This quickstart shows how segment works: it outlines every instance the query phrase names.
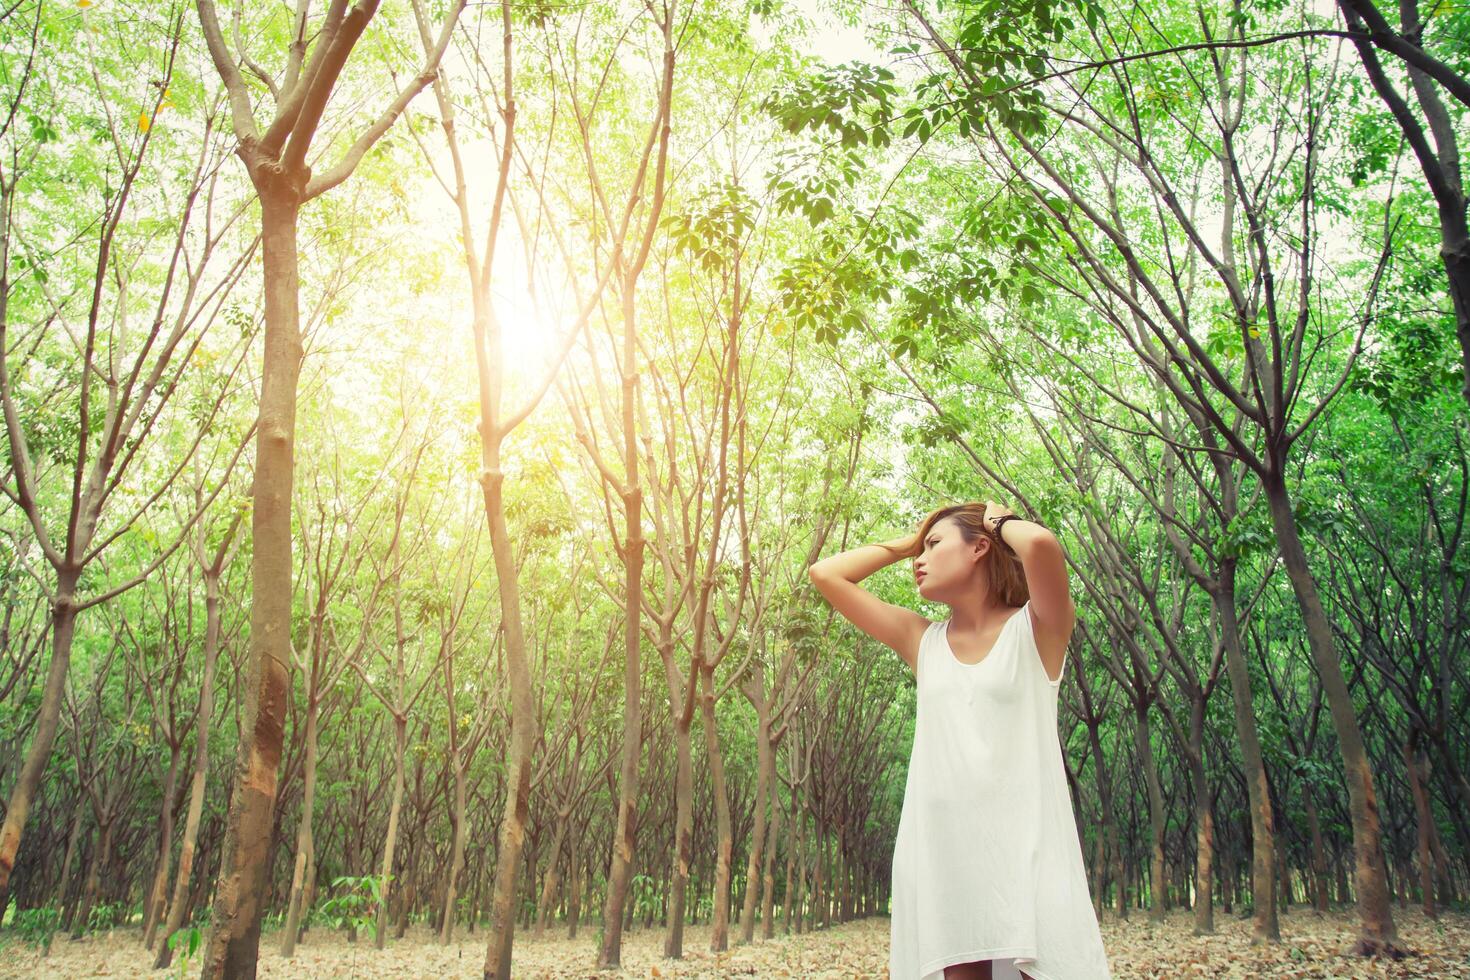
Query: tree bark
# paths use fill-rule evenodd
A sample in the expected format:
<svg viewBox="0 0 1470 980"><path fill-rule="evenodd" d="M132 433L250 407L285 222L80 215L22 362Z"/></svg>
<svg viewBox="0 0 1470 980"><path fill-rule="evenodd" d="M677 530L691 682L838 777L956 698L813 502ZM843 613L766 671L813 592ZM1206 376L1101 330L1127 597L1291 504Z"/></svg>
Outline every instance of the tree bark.
<svg viewBox="0 0 1470 980"><path fill-rule="evenodd" d="M1205 770L1203 754L1203 741L1205 718L1205 703L1201 700L1191 705L1190 739L1192 743L1188 761L1194 797L1194 821L1196 833L1196 850L1194 924L1194 935L1211 935L1215 932L1213 912L1213 869L1214 845L1213 800Z"/></svg>
<svg viewBox="0 0 1470 980"><path fill-rule="evenodd" d="M664 956L673 959L682 959L683 932L686 916L686 900L692 856L693 790L691 733L688 721L692 714L681 710L673 720L673 737L676 759L674 787L675 793L675 823ZM670 651L665 661L671 670L674 656Z"/></svg>
<svg viewBox="0 0 1470 980"><path fill-rule="evenodd" d="M254 978L271 850L271 838L289 685L292 551L291 520L297 387L302 355L299 327L299 274L297 244L299 190L267 186L258 188L262 211L265 338L253 492L251 574L252 591L247 672L242 693L240 743L227 820L211 929L203 963L204 978Z"/></svg>
<svg viewBox="0 0 1470 980"><path fill-rule="evenodd" d="M762 711L758 720L756 736L757 742L757 781L753 824L749 838L745 896L741 913L741 942L747 944L753 942L758 894L758 884L761 880L762 860L762 849L765 843L767 799L772 769L769 722Z"/></svg>
<svg viewBox="0 0 1470 980"><path fill-rule="evenodd" d="M712 793L715 807L717 831L715 876L713 898L713 928L708 950L718 953L727 950L731 891L733 840L732 824L715 712L715 693L712 671L700 666L702 689L701 704Z"/></svg>
<svg viewBox="0 0 1470 980"><path fill-rule="evenodd" d="M51 601L52 633L52 651L32 741L26 752L20 773L9 797L4 822L0 827L0 910L8 907L10 880L26 820L54 745L75 630L77 610L75 590L81 569L58 570L57 590Z"/></svg>
<svg viewBox="0 0 1470 980"><path fill-rule="evenodd" d="M1435 868L1431 842L1435 831L1433 814L1425 783L1416 734L1411 733L1401 746L1416 817L1416 852L1418 863L1419 883L1424 914L1431 919L1438 919L1438 910L1435 899Z"/></svg>
<svg viewBox="0 0 1470 980"><path fill-rule="evenodd" d="M1275 838L1274 813L1255 714L1250 677L1244 657L1239 621L1237 616L1235 582L1236 564L1232 559L1221 563L1216 588L1210 592L1221 627L1221 640L1225 647L1226 669L1230 682L1236 731L1240 744L1251 818L1253 912L1252 943L1280 941L1279 921L1276 909L1275 880Z"/></svg>
<svg viewBox="0 0 1470 980"><path fill-rule="evenodd" d="M1326 698L1337 739L1349 793L1349 810L1353 827L1355 874L1360 933L1354 950L1361 955L1402 955L1393 919L1381 839L1381 827L1371 767L1328 621L1298 533L1295 514L1283 479L1273 471L1262 478L1283 560L1305 623L1312 658Z"/></svg>
<svg viewBox="0 0 1470 980"><path fill-rule="evenodd" d="M182 927L190 903L188 897L203 809L209 761L209 727L211 723L214 698L214 677L219 649L220 627L220 612L219 569L207 569L204 574L205 588L206 626L199 706L196 719L197 731L194 764L191 782L189 808L187 813L172 897L154 965L154 969L167 969L171 963L173 952L167 940Z"/></svg>
<svg viewBox="0 0 1470 980"><path fill-rule="evenodd" d="M762 939L770 939L774 937L774 918L775 862L776 848L775 843L779 838L781 811L779 800L773 800L770 815L770 824L768 832L768 842L765 848L762 887L763 896L762 909Z"/></svg>
<svg viewBox="0 0 1470 980"><path fill-rule="evenodd" d="M1135 745L1146 786L1149 808L1151 859L1149 920L1153 923L1162 923L1164 916L1164 905L1167 886L1164 863L1164 836L1166 816L1160 783L1151 744L1151 727L1148 716L1148 702L1141 702L1135 705Z"/></svg>
<svg viewBox="0 0 1470 980"><path fill-rule="evenodd" d="M394 765L394 779L380 875L379 904L377 914L374 942L377 949L384 950L389 924L389 907L394 863L401 813L405 779L405 762L407 734L407 719L396 713L393 719L395 734Z"/></svg>
<svg viewBox="0 0 1470 980"><path fill-rule="evenodd" d="M447 946L451 940L456 916L455 906L458 895L458 880L464 868L464 854L466 835L466 769L468 762L455 753L450 757L453 770L453 798L451 804L452 837L442 896L440 924L438 939L440 944Z"/></svg>
<svg viewBox="0 0 1470 980"><path fill-rule="evenodd" d="M170 757L164 781L160 809L158 854L145 905L143 945L146 950L152 948L158 926L166 910L167 891L171 856L175 794L181 752L178 743L170 746Z"/></svg>
<svg viewBox="0 0 1470 980"><path fill-rule="evenodd" d="M90 914L96 900L100 884L101 869L110 861L115 820L112 813L102 815L100 822L98 844L89 864L80 904L75 915L71 936L73 940L80 939L88 927Z"/></svg>
<svg viewBox="0 0 1470 980"><path fill-rule="evenodd" d="M313 817L318 751L318 716L319 708L315 680L308 680L308 703L305 722L305 757L303 765L304 784L288 910L283 929L281 953L288 960L294 956L299 931L302 927L309 858L314 849L313 834Z"/></svg>

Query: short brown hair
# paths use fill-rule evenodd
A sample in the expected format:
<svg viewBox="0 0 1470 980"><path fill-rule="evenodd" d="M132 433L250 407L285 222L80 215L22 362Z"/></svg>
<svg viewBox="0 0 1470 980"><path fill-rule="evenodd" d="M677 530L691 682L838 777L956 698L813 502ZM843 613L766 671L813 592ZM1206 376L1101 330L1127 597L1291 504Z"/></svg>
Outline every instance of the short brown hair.
<svg viewBox="0 0 1470 980"><path fill-rule="evenodd" d="M936 508L924 519L911 545L903 550L889 548L901 557L914 557L922 552L924 540L938 521L948 518L956 524L964 541L973 544L983 536L991 539L992 545L982 560L986 565L991 588L1007 606L1020 606L1029 599L1029 591L1021 562L1014 552L986 527L984 521L985 503L968 502Z"/></svg>

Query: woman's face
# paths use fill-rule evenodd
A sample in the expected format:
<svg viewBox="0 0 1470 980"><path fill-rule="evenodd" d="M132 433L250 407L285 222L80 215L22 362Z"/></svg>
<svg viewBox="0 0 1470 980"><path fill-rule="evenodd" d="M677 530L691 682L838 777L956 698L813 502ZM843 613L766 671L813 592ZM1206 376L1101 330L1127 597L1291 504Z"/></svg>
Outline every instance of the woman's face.
<svg viewBox="0 0 1470 980"><path fill-rule="evenodd" d="M924 598L937 601L946 601L946 597L954 594L957 588L971 588L976 567L976 557L983 554L985 545L980 541L970 543L965 541L958 526L948 517L935 523L921 543L922 550L913 563L918 591Z"/></svg>

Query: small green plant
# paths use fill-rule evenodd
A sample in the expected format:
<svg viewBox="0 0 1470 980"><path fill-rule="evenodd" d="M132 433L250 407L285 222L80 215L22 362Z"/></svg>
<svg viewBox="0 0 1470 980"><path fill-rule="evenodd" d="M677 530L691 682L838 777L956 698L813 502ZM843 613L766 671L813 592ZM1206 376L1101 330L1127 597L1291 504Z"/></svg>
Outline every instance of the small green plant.
<svg viewBox="0 0 1470 980"><path fill-rule="evenodd" d="M642 917L650 920L658 911L659 897L654 879L650 876L645 874L635 874L631 880L634 902L633 914L635 918Z"/></svg>
<svg viewBox="0 0 1470 980"><path fill-rule="evenodd" d="M171 935L167 941L168 947L176 953L176 976L181 980L187 974L189 962L199 949L203 937L199 926L191 926L180 929Z"/></svg>
<svg viewBox="0 0 1470 980"><path fill-rule="evenodd" d="M119 903L100 903L93 906L88 917L88 931L101 931L111 929L121 922L123 915L123 905Z"/></svg>
<svg viewBox="0 0 1470 980"><path fill-rule="evenodd" d="M341 876L333 880L332 887L337 893L319 903L316 911L321 921L335 928L348 928L356 932L366 930L370 938L376 938L376 909L381 897L381 877L374 875L357 877Z"/></svg>
<svg viewBox="0 0 1470 980"><path fill-rule="evenodd" d="M49 952L53 934L60 927L61 911L59 907L51 905L16 911L13 921L13 927L24 943L44 952Z"/></svg>

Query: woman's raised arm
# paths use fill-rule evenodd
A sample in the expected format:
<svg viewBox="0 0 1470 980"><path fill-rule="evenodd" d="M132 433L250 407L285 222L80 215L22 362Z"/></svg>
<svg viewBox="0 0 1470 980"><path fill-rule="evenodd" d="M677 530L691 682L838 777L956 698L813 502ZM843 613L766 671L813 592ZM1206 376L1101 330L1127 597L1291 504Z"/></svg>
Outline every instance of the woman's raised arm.
<svg viewBox="0 0 1470 980"><path fill-rule="evenodd" d="M861 630L892 649L915 671L919 642L930 621L912 610L883 601L857 584L872 573L916 553L917 535L911 534L884 543L863 545L821 560L809 566L809 576L818 590L837 611Z"/></svg>

